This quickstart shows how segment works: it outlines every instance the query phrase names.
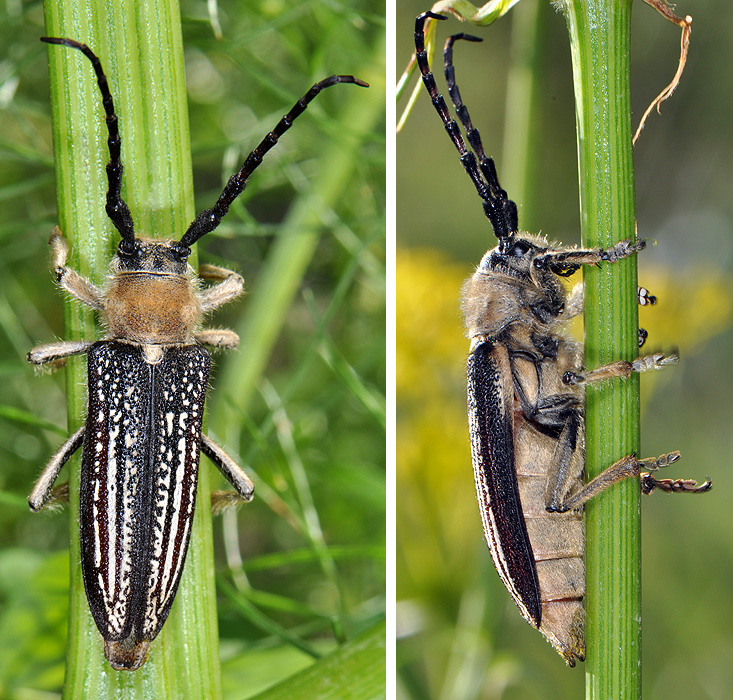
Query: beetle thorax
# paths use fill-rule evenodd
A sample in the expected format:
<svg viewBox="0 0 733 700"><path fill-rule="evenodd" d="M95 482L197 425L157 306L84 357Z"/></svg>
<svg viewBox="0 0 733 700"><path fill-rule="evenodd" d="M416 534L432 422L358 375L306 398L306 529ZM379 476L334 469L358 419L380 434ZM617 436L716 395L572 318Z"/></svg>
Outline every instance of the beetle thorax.
<svg viewBox="0 0 733 700"><path fill-rule="evenodd" d="M518 323L530 332L541 331L555 323L564 310L566 295L563 285L551 271L535 268L534 261L549 249L547 241L541 236L521 234L505 252L498 247L487 252L475 273L463 287L462 308L469 338L478 336L497 337L509 327Z"/></svg>
<svg viewBox="0 0 733 700"><path fill-rule="evenodd" d="M187 277L146 272L134 273L118 273L111 281L106 294L104 308L110 337L142 344L180 344L189 342L200 315L199 306L192 283Z"/></svg>

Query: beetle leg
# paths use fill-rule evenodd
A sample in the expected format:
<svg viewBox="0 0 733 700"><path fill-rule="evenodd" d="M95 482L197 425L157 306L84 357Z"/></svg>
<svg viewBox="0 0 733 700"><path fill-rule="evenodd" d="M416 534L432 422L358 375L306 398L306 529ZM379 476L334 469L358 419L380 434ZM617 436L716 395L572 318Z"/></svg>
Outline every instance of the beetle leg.
<svg viewBox="0 0 733 700"><path fill-rule="evenodd" d="M579 448L582 452L582 435L583 411L578 399L574 394L562 393L542 397L534 403L528 399L521 385L515 381L515 392L526 420L540 431L552 431L557 437L556 444L548 474L545 490L545 506L549 512L564 511L563 504L571 485L582 468L574 457Z"/></svg>
<svg viewBox="0 0 733 700"><path fill-rule="evenodd" d="M639 306L655 305L657 302L657 297L653 295L644 287L638 286L637 289L637 297Z"/></svg>
<svg viewBox="0 0 733 700"><path fill-rule="evenodd" d="M582 313L584 306L583 293L584 289L582 281L573 287L566 302L564 317L566 319L574 318ZM657 297L653 295L645 287L637 286L637 298L639 306L655 305L657 302Z"/></svg>
<svg viewBox="0 0 733 700"><path fill-rule="evenodd" d="M97 310L103 310L103 295L100 289L95 286L88 280L72 269L66 266L69 248L68 243L58 227L55 227L49 239L49 244L52 250L52 258L54 270L59 286L75 298Z"/></svg>
<svg viewBox="0 0 733 700"><path fill-rule="evenodd" d="M584 373L569 371L563 375L563 383L570 386L581 384L593 383L617 377L628 378L632 372L640 373L663 368L668 365L676 364L679 359L675 352L667 356L659 352L639 357L632 362L620 361L606 365Z"/></svg>
<svg viewBox="0 0 733 700"><path fill-rule="evenodd" d="M68 489L66 484L55 489L52 488L62 467L78 449L82 445L85 431L84 425L67 439L47 464L37 481L27 500L32 511L37 512L54 501L68 500Z"/></svg>
<svg viewBox="0 0 733 700"><path fill-rule="evenodd" d="M712 488L712 481L708 479L702 484L698 485L696 481L689 479L666 479L658 480L651 474L647 472L640 473L642 494L650 494L656 489L669 493L704 493L708 491Z"/></svg>
<svg viewBox="0 0 733 700"><path fill-rule="evenodd" d="M548 512L563 512L568 509L564 505L570 485L577 476L577 465L575 474L573 470L574 462L573 457L578 448L578 440L581 433L582 419L582 413L577 408L568 413L564 426L557 441L550 468L548 472L545 494L545 504Z"/></svg>
<svg viewBox="0 0 733 700"><path fill-rule="evenodd" d="M194 334L195 340L200 343L215 348L232 349L237 347L240 341L239 337L235 332L228 329L204 329Z"/></svg>
<svg viewBox="0 0 733 700"><path fill-rule="evenodd" d="M641 488L643 493L647 494L653 492L656 488L668 492L701 493L711 490L712 482L708 480L699 486L694 480L684 479L671 479L657 480L650 473L640 471L645 468L654 471L670 465L679 459L680 453L676 451L656 457L639 460L633 455L626 456L609 467L568 498L552 508L548 505L548 510L563 512L577 508L611 486L627 478L641 476Z"/></svg>
<svg viewBox="0 0 733 700"><path fill-rule="evenodd" d="M562 512L579 507L586 502L611 486L627 478L641 476L641 488L643 493L650 493L656 488L669 492L701 493L710 490L712 484L709 480L699 486L695 481L683 479L673 480L669 479L657 480L650 473L640 471L647 468L652 472L670 465L679 459L680 453L677 451L656 457L639 460L633 455L627 456L616 462L606 469L561 503L555 510Z"/></svg>
<svg viewBox="0 0 733 700"><path fill-rule="evenodd" d="M564 318L568 319L573 318L583 313L584 303L583 295L584 287L581 281L573 287L566 302L565 309Z"/></svg>
<svg viewBox="0 0 733 700"><path fill-rule="evenodd" d="M62 341L55 343L50 343L37 346L29 351L27 355L27 361L32 364L41 365L56 362L70 356L86 353L89 348L93 343L86 341Z"/></svg>
<svg viewBox="0 0 733 700"><path fill-rule="evenodd" d="M231 505L236 505L253 500L254 485L242 468L217 444L206 435L201 436L201 450L212 462L234 488L236 493L221 491L212 493L212 509L215 515Z"/></svg>
<svg viewBox="0 0 733 700"><path fill-rule="evenodd" d="M549 269L554 273L562 276L566 276L577 270L579 266L586 264L591 265L596 265L602 262L613 263L630 256L646 248L646 243L642 238L634 241L626 239L609 248L557 250L552 250L534 259L534 266L539 269Z"/></svg>
<svg viewBox="0 0 733 700"><path fill-rule="evenodd" d="M208 313L241 295L244 291L244 279L238 274L230 270L207 264L202 264L199 268L198 274L201 279L218 281L219 283L207 289L201 294L200 301L202 314Z"/></svg>
<svg viewBox="0 0 733 700"><path fill-rule="evenodd" d="M565 305L564 319L568 320L576 317L582 313L584 305L583 296L583 283L579 283L574 286L569 295ZM646 288L639 286L637 289L637 297L639 306L655 305L657 301L657 297L651 294ZM638 347L642 348L648 336L648 332L642 328L638 328Z"/></svg>

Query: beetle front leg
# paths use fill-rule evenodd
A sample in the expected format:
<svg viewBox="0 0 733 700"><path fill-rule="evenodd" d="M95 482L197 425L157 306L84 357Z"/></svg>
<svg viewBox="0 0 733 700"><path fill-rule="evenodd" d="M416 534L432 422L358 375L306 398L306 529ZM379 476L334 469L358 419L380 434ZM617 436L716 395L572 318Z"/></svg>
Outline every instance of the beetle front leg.
<svg viewBox="0 0 733 700"><path fill-rule="evenodd" d="M244 291L244 280L240 275L230 270L207 264L202 264L199 268L198 274L201 279L218 281L219 283L204 291L201 295L200 301L202 313L206 314L241 295Z"/></svg>
<svg viewBox="0 0 733 700"><path fill-rule="evenodd" d="M83 426L67 439L47 464L37 481L27 500L32 511L37 512L52 503L68 499L68 490L64 489L65 484L53 490L53 486L61 469L70 458L82 445L86 426Z"/></svg>
<svg viewBox="0 0 733 700"><path fill-rule="evenodd" d="M229 506L249 502L253 499L254 485L248 476L235 460L226 453L222 447L217 444L206 435L201 436L201 450L219 470L228 482L232 485L236 492L218 491L212 493L212 510L216 515Z"/></svg>
<svg viewBox="0 0 733 700"><path fill-rule="evenodd" d="M584 286L581 281L573 287L567 299L565 306L564 318L569 319L573 318L583 313L584 303L583 295L584 291ZM655 305L657 302L657 297L651 294L647 288L637 286L637 301L639 306Z"/></svg>
<svg viewBox="0 0 733 700"><path fill-rule="evenodd" d="M72 269L66 266L69 249L68 243L58 227L55 227L49 239L49 244L52 250L52 258L54 270L59 286L80 301L97 310L103 310L103 295L100 289L95 286L88 280Z"/></svg>
<svg viewBox="0 0 733 700"><path fill-rule="evenodd" d="M561 276L566 276L577 270L582 265L596 265L602 262L614 263L641 251L646 247L646 242L642 239L632 240L626 239L609 248L564 250L550 251L534 259L534 266L541 270L547 269Z"/></svg>

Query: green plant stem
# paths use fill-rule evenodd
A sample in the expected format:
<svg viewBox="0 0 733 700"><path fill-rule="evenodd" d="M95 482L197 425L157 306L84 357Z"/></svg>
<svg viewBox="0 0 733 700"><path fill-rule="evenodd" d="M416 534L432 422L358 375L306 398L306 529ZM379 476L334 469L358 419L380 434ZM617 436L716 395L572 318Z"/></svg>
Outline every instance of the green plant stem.
<svg viewBox="0 0 733 700"><path fill-rule="evenodd" d="M44 4L47 35L69 37L86 43L99 55L108 76L120 122L124 175L123 194L132 212L138 235L167 237L180 234L193 217L192 179L179 7L175 0L111 3L100 0L47 0ZM77 458L71 468L71 596L65 698L162 697L216 698L221 696L212 548L207 470L202 467L198 488L199 501L184 574L171 614L162 632L152 646L150 660L139 672L115 672L104 658L101 638L90 616L79 567L78 497L79 475ZM120 239L105 215L106 177L104 167L109 158L101 100L91 64L80 52L54 45L48 49L53 116L59 225L71 244L70 265L97 284L103 284L110 254ZM85 361L75 357L68 364L69 429L75 429L85 419ZM76 302L66 305L67 338L98 338L93 314Z"/></svg>
<svg viewBox="0 0 733 700"><path fill-rule="evenodd" d="M609 246L620 240L635 238L635 210L629 76L630 0L567 0L564 4L570 36L576 103L580 185L582 244L588 247ZM640 548L639 483L629 479L596 497L586 508L586 694L588 698L640 698ZM590 368L620 359L632 360L637 354L636 259L631 259L585 271L585 363ZM639 391L638 376L628 380L616 380L586 391L586 468L589 479L623 456L638 451Z"/></svg>

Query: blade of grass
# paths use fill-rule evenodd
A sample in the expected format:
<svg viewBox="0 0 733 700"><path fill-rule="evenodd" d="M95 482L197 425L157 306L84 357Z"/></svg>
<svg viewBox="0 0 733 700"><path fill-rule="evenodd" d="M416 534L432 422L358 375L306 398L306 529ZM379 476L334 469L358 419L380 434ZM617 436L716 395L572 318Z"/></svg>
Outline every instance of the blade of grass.
<svg viewBox="0 0 733 700"><path fill-rule="evenodd" d="M635 207L630 100L629 55L631 1L627 0L567 0L563 4L569 28L575 94L580 180L581 226L583 244L587 247L609 246L620 240L635 238ZM640 621L640 541L639 484L629 479L596 497L586 507L586 697L591 698L636 698L641 696ZM585 271L585 364L593 368L618 359L632 360L637 354L636 260L632 258L619 263ZM609 382L586 391L586 471L589 479L622 456L639 451L639 388L638 375L629 380Z"/></svg>
<svg viewBox="0 0 733 700"><path fill-rule="evenodd" d="M256 696L252 700L294 700L318 698L320 700L376 700L384 697L386 667L385 624L380 623L342 646L338 650L280 684Z"/></svg>

